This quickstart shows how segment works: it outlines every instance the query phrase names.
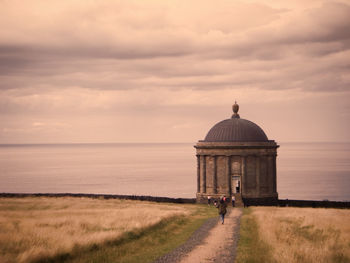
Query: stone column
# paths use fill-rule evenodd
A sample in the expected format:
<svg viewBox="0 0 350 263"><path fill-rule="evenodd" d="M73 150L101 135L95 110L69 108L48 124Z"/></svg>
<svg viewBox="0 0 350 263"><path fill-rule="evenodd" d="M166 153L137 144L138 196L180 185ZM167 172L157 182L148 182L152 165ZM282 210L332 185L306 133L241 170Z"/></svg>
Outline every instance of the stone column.
<svg viewBox="0 0 350 263"><path fill-rule="evenodd" d="M197 193L200 193L200 155L196 155L197 157Z"/></svg>
<svg viewBox="0 0 350 263"><path fill-rule="evenodd" d="M201 155L202 159L201 164L202 162L202 170L201 168L202 172L202 193L206 193L206 157L205 155Z"/></svg>
<svg viewBox="0 0 350 263"><path fill-rule="evenodd" d="M274 179L273 172L273 157L270 153L268 156L267 154L267 167L268 183L268 192L269 194L273 193L273 183Z"/></svg>
<svg viewBox="0 0 350 263"><path fill-rule="evenodd" d="M256 193L259 198L260 195L260 157L258 154L256 157Z"/></svg>
<svg viewBox="0 0 350 263"><path fill-rule="evenodd" d="M231 156L226 156L226 171L228 187L228 195L231 196L232 194L232 186L231 169Z"/></svg>
<svg viewBox="0 0 350 263"><path fill-rule="evenodd" d="M277 193L277 188L276 183L277 185L276 178L276 160L277 154L275 154L272 159L273 161L273 193Z"/></svg>
<svg viewBox="0 0 350 263"><path fill-rule="evenodd" d="M217 156L212 156L213 160L213 193L216 194L217 194Z"/></svg>
<svg viewBox="0 0 350 263"><path fill-rule="evenodd" d="M241 183L240 187L241 189L240 191L243 197L243 194L245 194L245 191L247 187L245 178L246 174L246 158L247 158L246 156L242 156L242 160L240 161L242 161L241 168L242 169L241 174Z"/></svg>

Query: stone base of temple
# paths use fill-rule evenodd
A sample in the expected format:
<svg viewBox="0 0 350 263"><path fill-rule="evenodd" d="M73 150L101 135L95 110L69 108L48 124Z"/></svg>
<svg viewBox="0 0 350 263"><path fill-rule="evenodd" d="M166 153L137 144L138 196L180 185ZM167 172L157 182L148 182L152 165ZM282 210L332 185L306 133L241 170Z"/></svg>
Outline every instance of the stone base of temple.
<svg viewBox="0 0 350 263"><path fill-rule="evenodd" d="M211 194L201 193L197 193L196 196L196 202L198 203L207 204L208 202L208 195L210 198L210 202L212 205L215 200L218 201L224 196L228 199L232 198L228 195L218 194Z"/></svg>
<svg viewBox="0 0 350 263"><path fill-rule="evenodd" d="M240 193L238 197L236 193L235 195L238 202L238 198L240 199L242 206L277 206L278 204L278 195L277 193L272 195L260 197L241 197ZM227 195L223 194L215 194L197 193L196 196L196 202L198 203L207 204L208 202L208 196L210 196L210 203L213 204L215 200L218 201L224 196L226 196L227 202L231 202L231 197L228 193Z"/></svg>
<svg viewBox="0 0 350 263"><path fill-rule="evenodd" d="M278 206L278 196L274 197L270 197L254 198L242 198L245 207L250 206Z"/></svg>

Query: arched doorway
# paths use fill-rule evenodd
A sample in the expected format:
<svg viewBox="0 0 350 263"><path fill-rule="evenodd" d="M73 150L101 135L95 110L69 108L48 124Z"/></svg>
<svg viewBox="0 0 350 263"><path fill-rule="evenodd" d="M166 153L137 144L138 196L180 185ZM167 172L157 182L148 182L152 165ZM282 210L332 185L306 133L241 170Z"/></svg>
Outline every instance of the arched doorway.
<svg viewBox="0 0 350 263"><path fill-rule="evenodd" d="M232 169L231 170L231 184L232 194L242 193L241 192L241 165L240 158L233 158L233 161L231 165Z"/></svg>

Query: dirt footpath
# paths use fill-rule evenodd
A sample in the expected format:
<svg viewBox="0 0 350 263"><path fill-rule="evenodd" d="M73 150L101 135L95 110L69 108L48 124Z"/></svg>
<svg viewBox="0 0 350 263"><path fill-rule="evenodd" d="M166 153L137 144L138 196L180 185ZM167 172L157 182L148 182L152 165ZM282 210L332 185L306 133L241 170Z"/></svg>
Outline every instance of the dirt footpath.
<svg viewBox="0 0 350 263"><path fill-rule="evenodd" d="M230 209L228 213L225 218L225 222L222 226L221 221L220 221L211 229L207 237L203 241L202 243L197 246L180 260L181 263L198 263L217 262L224 263L228 262L233 263L236 255L236 248L238 239L239 229L239 222L242 210L238 208L233 208L235 209Z"/></svg>

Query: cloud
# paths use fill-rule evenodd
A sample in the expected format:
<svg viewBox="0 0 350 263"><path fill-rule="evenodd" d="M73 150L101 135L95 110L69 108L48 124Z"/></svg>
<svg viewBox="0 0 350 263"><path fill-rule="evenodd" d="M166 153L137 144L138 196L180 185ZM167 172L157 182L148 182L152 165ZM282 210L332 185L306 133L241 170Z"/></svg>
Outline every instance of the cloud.
<svg viewBox="0 0 350 263"><path fill-rule="evenodd" d="M201 1L201 10L192 5L180 6L167 2L162 3L156 2L104 2L100 4L90 2L84 6L78 1L71 5L55 1L48 1L56 7L43 10L49 6L46 1L38 1L36 6L23 5L17 10L8 2L2 19L0 47L0 68L2 76L1 89L17 88L48 87L66 88L72 85L90 89L133 89L157 87L162 88L224 89L228 87L245 86L266 89L281 89L302 88L322 91L328 88L326 83L335 81L338 90L345 90L349 83L338 77L345 74L346 68L336 66L349 59L349 34L347 28L349 24L350 5L336 3L329 3L304 10L289 10L285 8L275 8L262 4L235 2L224 2L221 6L208 1ZM323 79L321 83L317 83L317 77ZM338 57L337 62L333 64L334 57Z"/></svg>
<svg viewBox="0 0 350 263"><path fill-rule="evenodd" d="M61 126L61 138L69 139L69 134L75 133L76 138L86 128L93 131L93 126L108 127L108 123L117 123L113 127L122 130L117 122L130 123L127 119L136 119L146 125L152 124L165 130L166 125L188 133L192 124L197 122L204 127L209 120L216 120L220 114L227 116L227 107L235 99L255 109L259 105L269 109L270 105L285 107L308 99L313 107L327 98L350 100L350 34L348 29L350 24L350 6L348 1L277 1L273 0L231 1L192 0L160 1L156 0L138 1L75 1L39 0L34 2L12 1L0 1L0 117L6 125L6 135L11 131L30 130L35 135L34 129L47 132L46 138L55 138L48 132L54 130L52 123L66 123L74 126ZM346 118L350 109L342 102L338 111ZM131 128L125 128L124 135L132 134ZM46 124L41 126L32 126L33 122ZM112 131L107 135L114 139ZM153 135L150 128L146 134ZM100 129L97 134L105 134Z"/></svg>
<svg viewBox="0 0 350 263"><path fill-rule="evenodd" d="M225 1L218 5L210 1L193 1L189 4L182 1L162 2L146 1L148 2L121 1L97 3L76 1L68 4L57 1L36 1L36 6L20 3L18 10L14 9L15 2L4 7L3 14L1 36L2 50L6 51L9 47L15 47L24 57L28 55L41 59L90 58L131 59L143 59L161 57L176 57L209 52L218 48L230 39L233 34L268 23L276 19L280 11L261 4L247 4L240 2L232 3ZM27 23L17 22L19 17Z"/></svg>

